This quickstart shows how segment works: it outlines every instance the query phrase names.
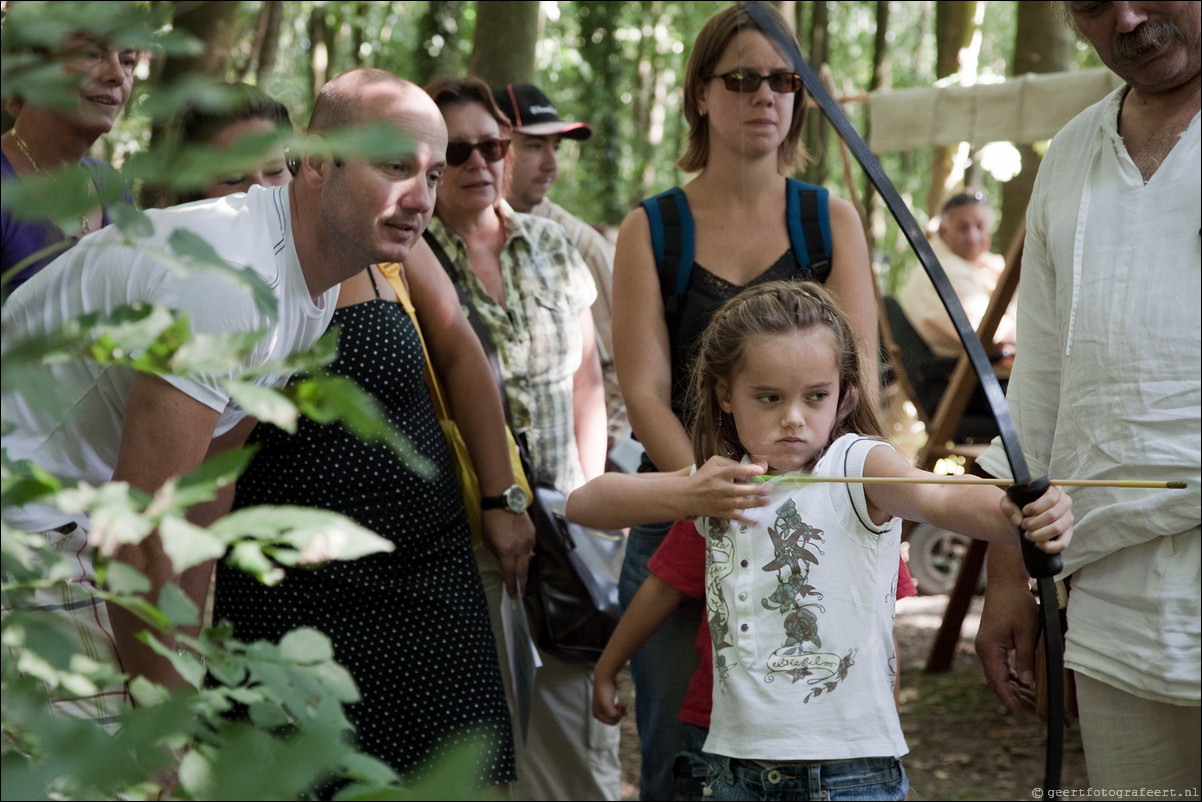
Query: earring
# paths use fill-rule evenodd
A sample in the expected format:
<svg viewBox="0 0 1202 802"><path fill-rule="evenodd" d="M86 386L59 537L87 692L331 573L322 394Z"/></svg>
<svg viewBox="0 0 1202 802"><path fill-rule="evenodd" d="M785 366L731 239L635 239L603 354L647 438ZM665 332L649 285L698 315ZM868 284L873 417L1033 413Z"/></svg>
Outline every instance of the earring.
<svg viewBox="0 0 1202 802"><path fill-rule="evenodd" d="M716 422L717 430L721 431L723 424L723 410L719 409L716 416Z"/></svg>

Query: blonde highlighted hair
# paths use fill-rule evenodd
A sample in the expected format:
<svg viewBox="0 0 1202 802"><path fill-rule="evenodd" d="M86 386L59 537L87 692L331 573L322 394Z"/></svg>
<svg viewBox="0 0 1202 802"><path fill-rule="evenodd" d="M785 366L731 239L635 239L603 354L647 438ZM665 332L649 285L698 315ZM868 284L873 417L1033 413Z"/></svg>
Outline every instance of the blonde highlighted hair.
<svg viewBox="0 0 1202 802"><path fill-rule="evenodd" d="M714 315L700 340L690 388L694 411L690 433L697 466L716 455L739 459L746 452L739 439L733 420L721 410L717 398L717 382L730 380L741 359L749 355L746 351L748 339L761 335L787 335L821 328L829 333L840 370L838 410L831 434L831 441L848 432L885 439L885 430L879 412L869 399L868 382L876 380L857 333L829 292L814 282L775 281L747 288L725 303Z"/></svg>

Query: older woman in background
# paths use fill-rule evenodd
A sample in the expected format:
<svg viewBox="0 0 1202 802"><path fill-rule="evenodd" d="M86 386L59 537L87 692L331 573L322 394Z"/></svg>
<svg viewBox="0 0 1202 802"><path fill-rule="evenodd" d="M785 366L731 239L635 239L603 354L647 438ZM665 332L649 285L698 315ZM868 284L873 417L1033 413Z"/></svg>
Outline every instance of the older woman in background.
<svg viewBox="0 0 1202 802"><path fill-rule="evenodd" d="M61 57L62 71L80 81L73 90L78 104L69 109L39 105L30 98L10 97L7 110L16 118L11 129L0 138L0 171L5 181L41 178L70 165L80 165L90 173L88 192L97 196L105 187L107 163L86 154L100 136L111 131L132 92L135 70L142 54L131 48L116 48L88 34L76 34L68 37L66 50ZM5 203L0 211L0 267L6 279L5 296L37 273L77 239L110 223L109 215L98 199L64 230L49 219L19 219ZM126 191L123 199L132 205L132 199Z"/></svg>
<svg viewBox="0 0 1202 802"><path fill-rule="evenodd" d="M501 194L510 123L497 107L488 86L476 78L443 78L426 87L442 112L448 128L447 169L439 188L435 214L427 233L446 257L444 266L484 322L504 380L512 430L528 444L534 475L529 479L547 482L566 493L603 471L606 442L606 410L590 309L596 290L586 265L557 223L513 211ZM518 740L517 781L511 792L519 799L619 799L618 728L600 724L591 717L591 668L570 664L544 651L535 677L528 736ZM499 616L501 578L494 558L477 548L477 558L489 597L494 633L502 632ZM509 659L502 648L499 657L508 690Z"/></svg>

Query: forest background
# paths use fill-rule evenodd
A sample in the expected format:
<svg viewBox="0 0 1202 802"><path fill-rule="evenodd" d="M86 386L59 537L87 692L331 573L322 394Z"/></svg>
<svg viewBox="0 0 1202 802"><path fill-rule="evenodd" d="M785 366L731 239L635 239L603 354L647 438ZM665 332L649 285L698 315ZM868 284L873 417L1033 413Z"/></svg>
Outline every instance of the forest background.
<svg viewBox="0 0 1202 802"><path fill-rule="evenodd" d="M177 30L193 34L204 46L195 55L160 55L148 61L120 128L97 145L100 154L119 166L128 155L147 148L162 122L163 92L185 97L198 80L239 80L255 83L286 104L299 124L306 120L317 90L330 78L356 66L380 67L424 85L440 75L477 74L494 86L509 82L536 82L554 102L562 118L589 122L597 132L590 141L563 143L560 180L551 194L556 201L591 223L614 227L641 198L688 180L674 165L688 132L680 107L685 60L698 30L725 2L507 0L426 2L244 0L240 2L152 2ZM1092 50L1076 40L1053 2L998 0L775 2L796 30L812 68L828 67L836 93L857 130L868 136L867 92L881 89L992 83L1010 76L1101 66ZM949 194L967 182L987 193L1000 214L995 246L1003 251L1021 221L1044 142L1016 147L1003 143L979 142L880 155L883 165L921 223L926 223ZM915 260L857 169L852 179L867 211L874 257L884 292L894 291ZM850 196L829 123L815 109L807 121L806 144L812 158L800 177Z"/></svg>

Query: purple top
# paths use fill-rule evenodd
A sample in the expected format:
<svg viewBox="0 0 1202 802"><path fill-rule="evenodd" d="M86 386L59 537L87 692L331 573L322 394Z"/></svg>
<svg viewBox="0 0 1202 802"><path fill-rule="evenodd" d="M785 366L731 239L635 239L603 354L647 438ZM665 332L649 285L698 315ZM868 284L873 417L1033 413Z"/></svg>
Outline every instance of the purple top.
<svg viewBox="0 0 1202 802"><path fill-rule="evenodd" d="M6 274L10 269L31 255L54 243L61 242L68 239L62 230L47 219L23 220L13 216L7 206L0 206L0 271ZM70 243L32 263L27 265L4 286L5 295L10 294L74 243L74 237ZM80 163L92 173L94 182L99 183L100 169L109 166L102 160L87 156ZM7 157L0 153L0 174L4 181L20 180ZM132 197L127 189L124 193L124 202L133 205ZM103 217L103 225L108 225L111 221L106 207Z"/></svg>

